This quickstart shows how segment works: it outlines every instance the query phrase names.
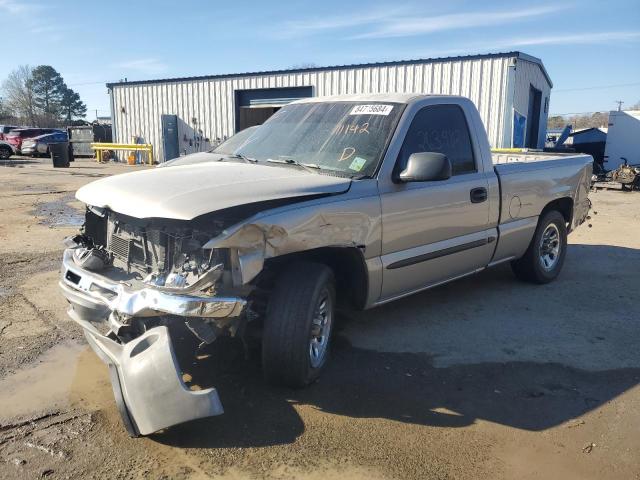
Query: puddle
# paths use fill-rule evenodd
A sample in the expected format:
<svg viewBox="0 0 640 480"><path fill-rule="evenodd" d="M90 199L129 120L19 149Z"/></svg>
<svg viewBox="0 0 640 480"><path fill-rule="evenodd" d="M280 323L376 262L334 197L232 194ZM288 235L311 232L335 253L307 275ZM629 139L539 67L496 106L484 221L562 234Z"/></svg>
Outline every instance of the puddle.
<svg viewBox="0 0 640 480"><path fill-rule="evenodd" d="M85 218L82 212L68 204L75 200L74 194L70 193L57 199L46 202L38 203L35 207L33 214L41 218L40 224L51 226L81 226Z"/></svg>
<svg viewBox="0 0 640 480"><path fill-rule="evenodd" d="M87 345L71 342L64 342L49 350L39 357L38 363L0 380L0 423L4 423L7 419L32 415L36 413L69 406L71 389L75 377L79 359L83 352L89 349Z"/></svg>
<svg viewBox="0 0 640 480"><path fill-rule="evenodd" d="M24 168L24 166L32 165L37 164L41 164L42 162L38 160L32 159L11 159L6 160L0 160L0 167Z"/></svg>
<svg viewBox="0 0 640 480"><path fill-rule="evenodd" d="M6 287L0 286L0 299L7 296L11 293L11 289L8 287Z"/></svg>

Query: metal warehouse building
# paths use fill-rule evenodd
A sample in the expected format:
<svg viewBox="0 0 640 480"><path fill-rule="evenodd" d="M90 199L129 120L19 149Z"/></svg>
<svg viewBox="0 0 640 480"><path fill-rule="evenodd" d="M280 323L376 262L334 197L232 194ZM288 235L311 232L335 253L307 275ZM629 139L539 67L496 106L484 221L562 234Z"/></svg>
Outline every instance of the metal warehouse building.
<svg viewBox="0 0 640 480"><path fill-rule="evenodd" d="M153 144L157 160L164 161L181 155L209 149L212 144L250 126L262 123L284 104L303 97L348 94L401 92L462 95L470 98L476 105L484 122L492 147L521 147L540 148L544 147L549 100L552 83L540 59L518 52L492 54L289 70L113 83L107 84L109 90L115 143L145 142Z"/></svg>

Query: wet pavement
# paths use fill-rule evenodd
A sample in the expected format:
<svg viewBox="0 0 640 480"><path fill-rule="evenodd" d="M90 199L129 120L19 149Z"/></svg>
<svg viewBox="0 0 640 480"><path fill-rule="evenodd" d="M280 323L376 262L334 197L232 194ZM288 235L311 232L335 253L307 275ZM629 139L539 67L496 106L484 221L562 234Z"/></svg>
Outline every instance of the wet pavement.
<svg viewBox="0 0 640 480"><path fill-rule="evenodd" d="M75 200L74 194L68 193L61 197L46 201L37 203L36 207L32 213L39 218L41 224L49 226L79 226L83 224L84 220L84 212L69 204Z"/></svg>

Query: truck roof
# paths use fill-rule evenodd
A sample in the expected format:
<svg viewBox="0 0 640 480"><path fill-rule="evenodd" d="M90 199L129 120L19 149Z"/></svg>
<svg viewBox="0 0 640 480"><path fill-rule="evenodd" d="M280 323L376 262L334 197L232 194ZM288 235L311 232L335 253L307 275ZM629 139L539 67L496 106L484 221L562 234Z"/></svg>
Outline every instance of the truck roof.
<svg viewBox="0 0 640 480"><path fill-rule="evenodd" d="M331 102L346 102L350 101L365 102L386 102L403 103L408 104L424 98L441 98L445 99L460 98L460 96L450 95L432 95L412 93L384 93L380 94L349 94L328 96L310 97L297 100L291 103L308 103Z"/></svg>

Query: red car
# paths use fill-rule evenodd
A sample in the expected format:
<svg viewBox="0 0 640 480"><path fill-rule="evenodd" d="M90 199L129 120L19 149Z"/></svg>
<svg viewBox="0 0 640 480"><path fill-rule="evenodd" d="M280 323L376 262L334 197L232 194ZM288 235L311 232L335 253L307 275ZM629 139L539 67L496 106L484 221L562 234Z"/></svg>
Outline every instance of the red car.
<svg viewBox="0 0 640 480"><path fill-rule="evenodd" d="M0 125L0 140L4 140L5 135L10 131L14 129L21 128L17 126L5 125Z"/></svg>
<svg viewBox="0 0 640 480"><path fill-rule="evenodd" d="M27 138L31 138L45 134L51 133L62 132L58 129L48 128L37 128L21 128L12 130L7 134L5 134L5 141L13 146L17 154L21 154L21 149L22 141Z"/></svg>

